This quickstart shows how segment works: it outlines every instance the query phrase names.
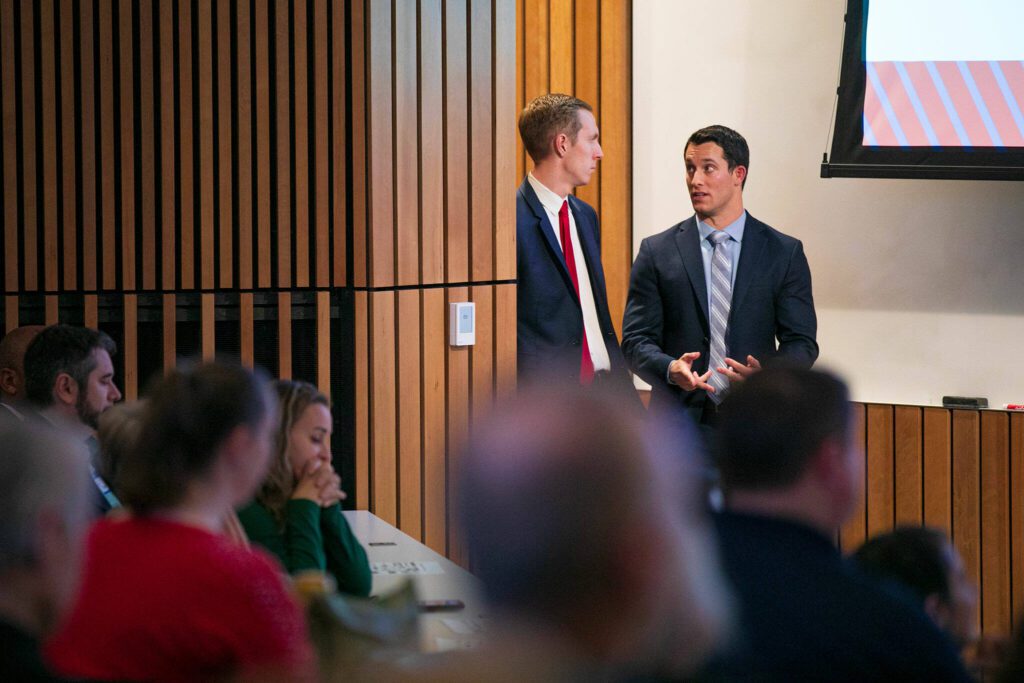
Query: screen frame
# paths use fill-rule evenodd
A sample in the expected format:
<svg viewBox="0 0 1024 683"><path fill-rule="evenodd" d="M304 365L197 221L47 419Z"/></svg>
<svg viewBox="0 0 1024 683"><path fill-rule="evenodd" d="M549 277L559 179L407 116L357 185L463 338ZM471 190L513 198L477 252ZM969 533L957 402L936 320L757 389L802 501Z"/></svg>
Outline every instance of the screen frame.
<svg viewBox="0 0 1024 683"><path fill-rule="evenodd" d="M1024 180L1024 148L970 147L869 147L863 145L863 117L866 80L865 54L867 22L870 0L848 0L847 5L840 83L837 90L837 103L831 152L825 155L821 167L821 177L989 180Z"/></svg>

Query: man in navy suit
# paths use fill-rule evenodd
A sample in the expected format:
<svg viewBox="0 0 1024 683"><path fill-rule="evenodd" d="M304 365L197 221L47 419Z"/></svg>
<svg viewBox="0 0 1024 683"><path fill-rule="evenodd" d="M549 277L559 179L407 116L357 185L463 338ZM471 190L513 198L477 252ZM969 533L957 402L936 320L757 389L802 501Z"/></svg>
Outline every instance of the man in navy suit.
<svg viewBox="0 0 1024 683"><path fill-rule="evenodd" d="M530 102L519 116L519 130L525 147L535 164L517 192L518 366L520 378L565 381L590 386L606 385L612 392L627 392L635 400L635 394L610 317L600 251L598 219L594 209L571 194L574 188L588 183L602 155L597 124L590 105L573 96L549 93Z"/></svg>
<svg viewBox="0 0 1024 683"><path fill-rule="evenodd" d="M723 126L711 126L693 133L685 146L686 184L696 215L642 242L633 267L623 326L623 350L634 371L652 385L651 409L683 407L698 424L712 426L717 420L718 406L732 383L739 382L776 356L784 356L793 364L810 367L817 357L816 322L809 267L800 241L775 230L751 216L744 209L742 194L749 164L749 148L741 134Z"/></svg>

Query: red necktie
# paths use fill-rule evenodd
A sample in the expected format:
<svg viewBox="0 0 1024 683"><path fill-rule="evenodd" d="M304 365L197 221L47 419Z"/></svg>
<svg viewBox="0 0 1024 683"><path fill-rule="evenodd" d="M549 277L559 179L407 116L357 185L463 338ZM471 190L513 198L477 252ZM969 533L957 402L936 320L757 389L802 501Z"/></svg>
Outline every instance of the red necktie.
<svg viewBox="0 0 1024 683"><path fill-rule="evenodd" d="M560 236L566 266L569 273L579 301L581 301L573 246L570 231L567 199L562 205L559 211ZM594 369L587 339L585 324L582 333L582 351L580 367L580 384L585 385L590 385L594 377Z"/></svg>

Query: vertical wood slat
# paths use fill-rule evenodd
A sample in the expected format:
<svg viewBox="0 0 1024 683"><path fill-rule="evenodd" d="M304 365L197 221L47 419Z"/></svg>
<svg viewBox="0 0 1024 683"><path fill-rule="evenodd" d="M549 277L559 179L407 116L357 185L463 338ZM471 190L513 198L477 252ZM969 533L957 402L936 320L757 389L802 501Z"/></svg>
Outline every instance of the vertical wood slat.
<svg viewBox="0 0 1024 683"><path fill-rule="evenodd" d="M394 8L394 60L393 67L394 89L394 204L396 276L395 283L400 286L418 284L420 277L419 163L419 134L417 104L419 99L417 25L417 3L395 3Z"/></svg>
<svg viewBox="0 0 1024 683"><path fill-rule="evenodd" d="M444 230L444 139L442 54L444 49L442 41L442 0L424 0L420 3L419 80L419 162L418 169L420 184L421 261L422 281L425 285L444 282L445 235Z"/></svg>
<svg viewBox="0 0 1024 683"><path fill-rule="evenodd" d="M372 512L394 526L398 524L398 502L397 495L398 481L396 431L396 334L395 321L396 309L395 292L391 291L373 292L370 297L369 318L372 345L370 353L370 419L371 439L370 443L372 502Z"/></svg>
<svg viewBox="0 0 1024 683"><path fill-rule="evenodd" d="M468 57L465 26L468 19L466 0L447 0L444 4L444 30L442 43L445 51L444 94L445 184L446 282L467 282L470 278L470 255L468 197L470 185L465 134L469 124L467 113L468 101L467 97Z"/></svg>
<svg viewBox="0 0 1024 683"><path fill-rule="evenodd" d="M22 152L21 193L22 203L22 242L23 259L22 274L25 290L32 291L38 289L38 258L37 235L38 216L37 197L37 158L35 144L37 132L35 114L36 105L35 80L36 63L34 57L34 3L21 3L21 42L22 114L21 134L25 143Z"/></svg>
<svg viewBox="0 0 1024 683"><path fill-rule="evenodd" d="M330 210L330 170L332 150L329 141L329 102L328 84L331 76L328 66L328 33L327 0L314 0L313 48L314 76L314 140L312 148L315 161L315 203L313 217L313 224L315 228L315 282L317 287L329 287L331 283L330 265L332 256L330 240L330 233L333 220ZM345 222L337 223L338 241L345 241L344 232ZM341 84L344 79L344 71L335 71L340 77L335 79ZM344 165L342 158L339 164Z"/></svg>
<svg viewBox="0 0 1024 683"><path fill-rule="evenodd" d="M1011 575L1011 532L1010 511L1011 503L1010 474L1010 422L1007 413L984 410L981 414L980 492L980 510L981 604L982 632L987 635L1009 636L1013 631Z"/></svg>
<svg viewBox="0 0 1024 683"><path fill-rule="evenodd" d="M276 161L277 183L277 214L276 219L277 241L277 287L284 288L293 286L292 262L292 242L291 238L293 227L291 212L292 208L291 179L290 103L291 99L289 73L290 31L290 16L287 3L279 3L275 6L275 46L276 90L277 156Z"/></svg>
<svg viewBox="0 0 1024 683"><path fill-rule="evenodd" d="M240 0L237 4L237 21L235 49L237 64L236 80L237 84L237 195L240 200L237 204L238 220L238 256L239 288L246 289L253 287L253 246L256 227L254 222L253 181L252 154L252 121L255 114L252 101L251 72L252 65L250 24L251 10L249 0Z"/></svg>
<svg viewBox="0 0 1024 683"><path fill-rule="evenodd" d="M515 179L523 175L516 173L516 91L509 85L516 76L516 45L513 27L517 25L515 13L516 9L514 2L495 3L493 58L493 143L494 177L493 183L495 272L493 277L497 280L510 280L516 277Z"/></svg>
<svg viewBox="0 0 1024 683"><path fill-rule="evenodd" d="M573 91L575 96L589 103L595 110L595 117L601 117L599 88L601 68L600 33L600 10L597 0L575 0L574 11L575 36L574 75ZM589 183L576 189L576 196L597 209L600 205L601 187L601 168L599 164ZM602 119L596 118L600 130Z"/></svg>
<svg viewBox="0 0 1024 683"><path fill-rule="evenodd" d="M494 338L493 334L494 304L494 286L485 285L470 288L470 297L475 305L476 335L475 343L471 348L470 358L471 390L471 424L489 413L493 402L494 392Z"/></svg>
<svg viewBox="0 0 1024 683"><path fill-rule="evenodd" d="M161 286L166 290L175 288L177 279L176 232L177 209L175 203L177 183L175 154L176 142L174 122L175 110L175 71L174 54L171 48L174 40L174 17L172 0L161 0L159 7L160 83L160 139L161 161L160 175L161 197ZM166 362L166 351L164 368L169 367Z"/></svg>
<svg viewBox="0 0 1024 683"><path fill-rule="evenodd" d="M122 288L126 290L134 290L136 286L136 251L135 170L134 108L137 97L134 89L133 68L133 8L136 4L129 0L121 0L118 6L119 10L120 74L120 111L118 115L120 120L120 139L121 205L120 267Z"/></svg>
<svg viewBox="0 0 1024 683"><path fill-rule="evenodd" d="M74 29L75 4L70 0L60 0L60 65L62 158L63 244L63 271L62 288L68 290L78 290L77 208L78 204L76 169L74 161L76 157L76 139L75 76L77 60L74 48L76 35Z"/></svg>
<svg viewBox="0 0 1024 683"><path fill-rule="evenodd" d="M398 478L398 525L401 530L415 538L422 538L422 463L423 453L421 412L422 408L421 353L423 333L421 322L421 290L401 290L397 293L396 322L397 354L397 412L398 450L397 462Z"/></svg>
<svg viewBox="0 0 1024 683"><path fill-rule="evenodd" d="M862 404L853 404L851 409L852 413L851 419L854 447L864 460L864 495L860 495L860 504L840 531L840 542L843 551L847 553L851 552L861 545L867 537L867 515L866 494L867 490L866 439L866 407Z"/></svg>
<svg viewBox="0 0 1024 683"><path fill-rule="evenodd" d="M83 314L84 326L95 329L99 328L98 297L94 294L86 294L84 297Z"/></svg>
<svg viewBox="0 0 1024 683"><path fill-rule="evenodd" d="M14 295L5 295L5 334L19 326L18 296Z"/></svg>
<svg viewBox="0 0 1024 683"><path fill-rule="evenodd" d="M330 292L324 291L318 291L316 295L316 329L317 385L326 396L331 398L331 307Z"/></svg>
<svg viewBox="0 0 1024 683"><path fill-rule="evenodd" d="M497 400L506 400L515 394L517 377L516 366L516 351L517 307L516 289L514 285L504 284L495 287L495 314L494 331L496 376L494 380Z"/></svg>
<svg viewBox="0 0 1024 683"><path fill-rule="evenodd" d="M554 93L573 93L575 89L575 67L574 58L577 53L573 50L576 39L574 18L576 14L573 0L550 0L548 13L549 25L549 42L550 50L548 54L539 56L542 60L546 57L549 61L548 69L549 75L549 90Z"/></svg>
<svg viewBox="0 0 1024 683"><path fill-rule="evenodd" d="M44 317L45 325L53 325L59 323L59 306L58 297L55 295L46 295L44 298Z"/></svg>
<svg viewBox="0 0 1024 683"><path fill-rule="evenodd" d="M370 421L370 353L369 294L364 291L356 291L354 295L354 382L356 387L365 387L366 391L355 391L354 406L356 497L356 505L361 509L371 510L373 503L371 496Z"/></svg>
<svg viewBox="0 0 1024 683"><path fill-rule="evenodd" d="M516 74L515 106L516 116L525 107L525 62L530 58L526 51L525 42L525 0L515 0L515 7L516 19L514 23L516 31L514 52L516 56L515 61ZM516 178L523 178L526 173L526 165L525 152L521 143L517 138L515 154L516 166Z"/></svg>
<svg viewBox="0 0 1024 683"><path fill-rule="evenodd" d="M447 520L446 503L447 499L446 426L447 382L445 361L448 340L447 329L448 316L445 292L441 288L423 290L423 316L422 321L423 341L423 542L437 552L444 554L447 549Z"/></svg>
<svg viewBox="0 0 1024 683"><path fill-rule="evenodd" d="M255 364L255 325L254 294L245 292L240 295L239 311L240 325L240 361L245 367L252 368Z"/></svg>
<svg viewBox="0 0 1024 683"><path fill-rule="evenodd" d="M952 410L952 417L952 509L952 539L963 559L967 576L984 591L984 586L981 582L981 552L980 535L981 531L980 488L980 420L978 411ZM978 620L980 626L980 610Z"/></svg>
<svg viewBox="0 0 1024 683"><path fill-rule="evenodd" d="M125 294L123 300L123 342L119 351L123 356L124 362L123 393L125 401L132 401L138 399L139 387L138 310L138 297L134 294Z"/></svg>
<svg viewBox="0 0 1024 683"><path fill-rule="evenodd" d="M278 302L278 377L282 379L292 379L292 297L290 292L279 292L277 296Z"/></svg>
<svg viewBox="0 0 1024 683"><path fill-rule="evenodd" d="M1011 565L1011 603L1013 624L1019 624L1024 618L1024 496L1020 495L1024 488L1024 414L1015 413L1010 416L1010 471L1009 486L1011 494L1010 501Z"/></svg>
<svg viewBox="0 0 1024 683"><path fill-rule="evenodd" d="M195 219L194 196L193 106L192 29L191 2L180 2L179 7L179 28L178 33L179 51L178 74L179 78L178 97L178 111L180 118L180 132L178 142L179 157L180 203L179 207L180 286L185 289L195 288L194 237L194 225Z"/></svg>
<svg viewBox="0 0 1024 683"><path fill-rule="evenodd" d="M295 111L293 125L294 143L290 145L294 153L295 227L295 241L293 246L295 261L294 286L308 287L310 283L309 218L309 171L308 160L309 154L307 76L307 53L306 46L308 42L306 0L294 0L292 20L295 39L292 45L292 56L294 61L293 104Z"/></svg>
<svg viewBox="0 0 1024 683"><path fill-rule="evenodd" d="M143 2L138 5L140 31L139 48L140 61L139 76L139 101L140 115L139 144L141 155L141 214L142 238L141 254L142 262L142 288L149 290L155 289L157 272L156 199L157 192L155 160L159 144L155 127L155 116L154 83L159 74L152 72L154 61L154 36L153 3Z"/></svg>
<svg viewBox="0 0 1024 683"><path fill-rule="evenodd" d="M494 136L492 114L492 39L491 0L471 0L469 53L470 99L470 134L473 144L470 148L470 177L473 181L470 196L471 274L473 282L493 280L494 271L493 214L494 180L492 170L492 142ZM511 186L504 191L513 191Z"/></svg>
<svg viewBox="0 0 1024 683"><path fill-rule="evenodd" d="M43 204L43 283L46 291L53 292L58 289L59 272L58 228L57 127L56 40L54 0L48 0L38 4L40 17L41 92L42 127L39 132L42 138Z"/></svg>
<svg viewBox="0 0 1024 683"><path fill-rule="evenodd" d="M18 215L17 202L19 193L17 163L17 114L15 92L16 70L14 39L0 40L0 110L2 117L3 157L3 176L4 180L3 195L4 245L5 254L4 273L5 293L18 291L18 259L10 256L18 254ZM0 25L5 35L8 30L14 31L14 0L0 0ZM14 326L17 326L17 304L8 297L5 309L6 329L12 329L11 321L13 314Z"/></svg>
<svg viewBox="0 0 1024 683"><path fill-rule="evenodd" d="M923 517L922 427L921 407L895 406L894 411L894 511L896 524L921 525Z"/></svg>
<svg viewBox="0 0 1024 683"><path fill-rule="evenodd" d="M923 503L924 523L952 534L952 467L951 414L949 410L938 408L923 408Z"/></svg>
<svg viewBox="0 0 1024 683"><path fill-rule="evenodd" d="M866 407L867 427L867 443L866 454L867 476L867 520L869 537L892 529L894 522L894 489L893 476L894 466L893 427L893 406L870 404Z"/></svg>
<svg viewBox="0 0 1024 683"><path fill-rule="evenodd" d="M333 229L335 235L333 253L333 284L338 287L347 285L348 274L347 261L347 240L343 229L347 222L347 197L346 193L347 181L346 158L348 146L346 138L347 113L349 96L344 85L344 78L331 78L332 88L331 94L333 133ZM334 74L345 74L347 61L346 57L347 45L345 41L345 7L339 3L332 3L332 26L334 30L332 45L333 50L332 61ZM353 72L353 83L358 81L357 75ZM353 25L353 33L357 30Z"/></svg>
<svg viewBox="0 0 1024 683"><path fill-rule="evenodd" d="M254 4L255 25L253 31L255 62L255 90L256 152L257 278L257 287L266 288L271 287L272 279L271 246L271 206L270 147L271 143L270 122L270 73L269 36L270 28L267 3L256 0Z"/></svg>
<svg viewBox="0 0 1024 683"><path fill-rule="evenodd" d="M367 120L369 92L367 54L367 25L369 18L366 6L367 0L351 0L351 37L352 111L352 198L353 216L352 220L353 262L352 285L356 287L366 286L368 281L369 247L369 213L368 202L369 170L367 154L369 129Z"/></svg>
<svg viewBox="0 0 1024 683"><path fill-rule="evenodd" d="M201 334L201 356L203 360L208 362L214 360L216 353L215 323L216 319L214 294L210 293L203 293L200 297L200 312L201 320L200 324Z"/></svg>
<svg viewBox="0 0 1024 683"><path fill-rule="evenodd" d="M614 326L620 336L633 254L632 207L632 143L631 86L632 82L631 45L631 17L632 9L630 0L601 0L600 15L600 61L599 106L602 145L605 156L599 167L600 189L599 215L602 223L602 260L607 288L609 310Z"/></svg>
<svg viewBox="0 0 1024 683"><path fill-rule="evenodd" d="M176 320L177 316L176 305L176 296L172 294L163 294L162 299L162 337L163 359L162 367L165 374L174 368L176 364Z"/></svg>
<svg viewBox="0 0 1024 683"><path fill-rule="evenodd" d="M215 288L214 215L214 154L213 75L212 34L213 8L211 2L197 3L197 15L195 19L197 26L198 57L197 74L199 96L198 109L199 131L198 147L199 159L199 181L195 190L199 196L199 216L200 288L205 289Z"/></svg>
<svg viewBox="0 0 1024 683"><path fill-rule="evenodd" d="M471 381L471 347L457 347L448 345L446 350L447 354L447 430L448 434L447 451L447 494L448 498L447 539L447 553L449 558L465 567L468 558L457 528L452 501L456 500L458 495L456 478L458 464L457 456L468 430L470 417L470 396L467 390ZM469 300L469 287L454 287L446 290L448 304Z"/></svg>
<svg viewBox="0 0 1024 683"><path fill-rule="evenodd" d="M114 92L115 86L113 64L114 54L112 2L99 3L99 14L97 18L99 42L99 65L98 100L100 139L100 158L101 168L100 183L102 266L101 277L102 287L106 290L114 290L117 286L118 254L116 233L117 191L113 169L118 161L115 156L114 126L120 114L114 110Z"/></svg>
<svg viewBox="0 0 1024 683"><path fill-rule="evenodd" d="M217 197L219 204L219 214L217 218L219 252L217 286L221 288L233 287L233 196L232 103L232 80L231 59L236 50L232 44L231 0L218 0L216 7L217 37L216 57L217 61L217 130L218 134ZM238 231L243 232L248 231L248 226L241 225Z"/></svg>
<svg viewBox="0 0 1024 683"><path fill-rule="evenodd" d="M366 95L368 99L367 142L372 152L369 158L368 178L369 182L369 284L374 287L389 286L395 284L395 232L393 204L394 185L393 180L393 115L392 84L393 74L391 24L393 20L389 3L370 2L367 11L369 18L366 52L369 82Z"/></svg>

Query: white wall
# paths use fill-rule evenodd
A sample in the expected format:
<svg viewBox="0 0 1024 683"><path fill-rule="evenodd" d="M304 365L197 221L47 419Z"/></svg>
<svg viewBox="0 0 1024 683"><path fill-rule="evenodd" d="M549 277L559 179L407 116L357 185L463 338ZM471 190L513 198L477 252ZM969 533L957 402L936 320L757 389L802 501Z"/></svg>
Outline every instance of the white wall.
<svg viewBox="0 0 1024 683"><path fill-rule="evenodd" d="M723 0L713 3L690 0L638 0L634 1L634 254L641 240L693 214L685 192L682 152L687 135L706 124L721 123L739 130L751 145L751 167L744 200L750 214L803 241L812 270L819 323L820 364L847 376L857 401L938 405L946 394L987 396L993 406L1024 400L1024 182L819 179L819 168L831 122L838 76L846 0Z"/></svg>

